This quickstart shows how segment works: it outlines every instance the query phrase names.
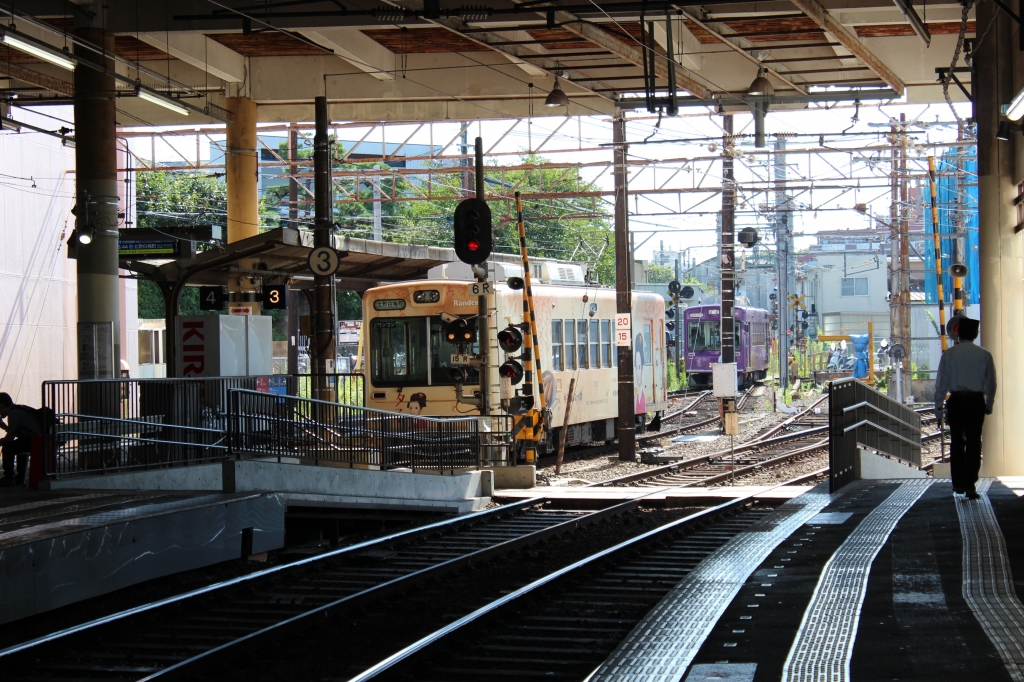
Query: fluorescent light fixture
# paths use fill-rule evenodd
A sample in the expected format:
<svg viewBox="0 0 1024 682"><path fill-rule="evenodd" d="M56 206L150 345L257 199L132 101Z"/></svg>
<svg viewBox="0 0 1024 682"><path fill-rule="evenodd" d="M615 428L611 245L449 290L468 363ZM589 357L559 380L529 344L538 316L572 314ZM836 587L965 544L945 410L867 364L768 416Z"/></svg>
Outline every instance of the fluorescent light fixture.
<svg viewBox="0 0 1024 682"><path fill-rule="evenodd" d="M1013 99L1007 109L1006 116L1009 120L1016 122L1024 118L1024 89L1022 89Z"/></svg>
<svg viewBox="0 0 1024 682"><path fill-rule="evenodd" d="M188 116L190 112L187 108L176 102L172 99L156 94L141 88L138 89L138 97L144 100L158 105L184 116Z"/></svg>
<svg viewBox="0 0 1024 682"><path fill-rule="evenodd" d="M9 46L18 50L37 57L45 61L70 71L74 71L77 65L75 61L58 50L33 43L4 31L0 41Z"/></svg>

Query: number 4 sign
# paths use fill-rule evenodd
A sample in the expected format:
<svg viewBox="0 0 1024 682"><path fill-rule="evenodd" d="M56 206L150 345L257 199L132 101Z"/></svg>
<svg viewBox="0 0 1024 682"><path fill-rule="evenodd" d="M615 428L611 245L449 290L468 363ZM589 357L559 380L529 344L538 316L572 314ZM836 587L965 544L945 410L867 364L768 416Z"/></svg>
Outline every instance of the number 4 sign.
<svg viewBox="0 0 1024 682"><path fill-rule="evenodd" d="M631 313L618 313L616 316L616 327L615 331L616 337L616 346L621 347L631 347Z"/></svg>

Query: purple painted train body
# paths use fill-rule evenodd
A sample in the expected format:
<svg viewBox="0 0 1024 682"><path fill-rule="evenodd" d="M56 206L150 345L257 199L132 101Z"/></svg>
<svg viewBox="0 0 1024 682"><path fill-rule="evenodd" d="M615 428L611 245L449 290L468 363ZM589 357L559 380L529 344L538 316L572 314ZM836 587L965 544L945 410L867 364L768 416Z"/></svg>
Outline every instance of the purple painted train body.
<svg viewBox="0 0 1024 682"><path fill-rule="evenodd" d="M685 367L692 387L705 387L711 384L712 365L721 361L721 336L720 305L704 305L686 308L683 314ZM735 306L735 341L738 384L747 385L766 377L769 360L769 312L762 309Z"/></svg>

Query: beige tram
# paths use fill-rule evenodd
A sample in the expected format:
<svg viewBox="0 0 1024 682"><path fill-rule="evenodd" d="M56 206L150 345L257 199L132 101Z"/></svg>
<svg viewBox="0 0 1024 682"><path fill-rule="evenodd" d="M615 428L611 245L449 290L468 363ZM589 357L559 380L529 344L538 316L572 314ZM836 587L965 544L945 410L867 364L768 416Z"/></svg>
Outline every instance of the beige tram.
<svg viewBox="0 0 1024 682"><path fill-rule="evenodd" d="M468 266L456 262L433 268L426 279L368 289L363 299L366 352L367 407L432 416L477 414L476 407L458 402L450 373L452 355L460 351L446 341L443 314L467 318L477 315L478 297L471 294ZM534 265L533 296L538 329L540 380L534 379L535 406L540 407L539 390L544 390L552 427L540 451L550 450L557 441L568 397L570 379L577 379L566 442L570 444L614 439L617 410L618 353L614 343L616 300L614 289L585 284L579 266L543 262ZM635 375L635 415L640 428L667 408L665 302L658 294L634 291L632 298L632 341ZM490 350L489 377L491 414L501 413L498 367L506 358L495 341L498 330L523 322L523 291L510 289L506 279L521 274L521 268L499 263L490 263L494 293L488 297ZM465 395L479 394L479 370L462 366L467 372ZM479 353L477 343L469 351Z"/></svg>

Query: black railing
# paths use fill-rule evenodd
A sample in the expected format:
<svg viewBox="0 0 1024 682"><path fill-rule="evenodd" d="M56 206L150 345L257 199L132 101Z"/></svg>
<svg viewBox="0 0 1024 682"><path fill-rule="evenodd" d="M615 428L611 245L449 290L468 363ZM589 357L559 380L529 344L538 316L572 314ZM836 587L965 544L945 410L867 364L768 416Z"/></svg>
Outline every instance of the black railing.
<svg viewBox="0 0 1024 682"><path fill-rule="evenodd" d="M52 409L57 420L46 425L43 474L53 476L188 464L227 456L227 429L228 391L233 388L255 388L257 377L225 377L217 378L73 380L43 382L43 406Z"/></svg>
<svg viewBox="0 0 1024 682"><path fill-rule="evenodd" d="M857 478L859 462L859 449L870 449L920 467L921 463L921 418L915 411L871 388L857 379L850 378L831 382L829 386L829 445L830 491L834 492Z"/></svg>
<svg viewBox="0 0 1024 682"><path fill-rule="evenodd" d="M491 434L482 428L478 417L452 418L435 418L396 413L308 398L282 396L247 390L232 390L230 413L230 448L235 455L251 458L301 459L315 464L330 463L369 468L445 472L481 466L481 445L493 447Z"/></svg>
<svg viewBox="0 0 1024 682"><path fill-rule="evenodd" d="M358 406L365 404L363 375L339 373L320 378L303 375L282 375L239 377L86 380L47 381L42 386L42 404L52 410L57 421L46 425L42 474L56 476L184 465L220 459L228 456L228 427L229 393L231 389L257 390L269 395L302 395L312 393L328 395L335 401L349 401Z"/></svg>

